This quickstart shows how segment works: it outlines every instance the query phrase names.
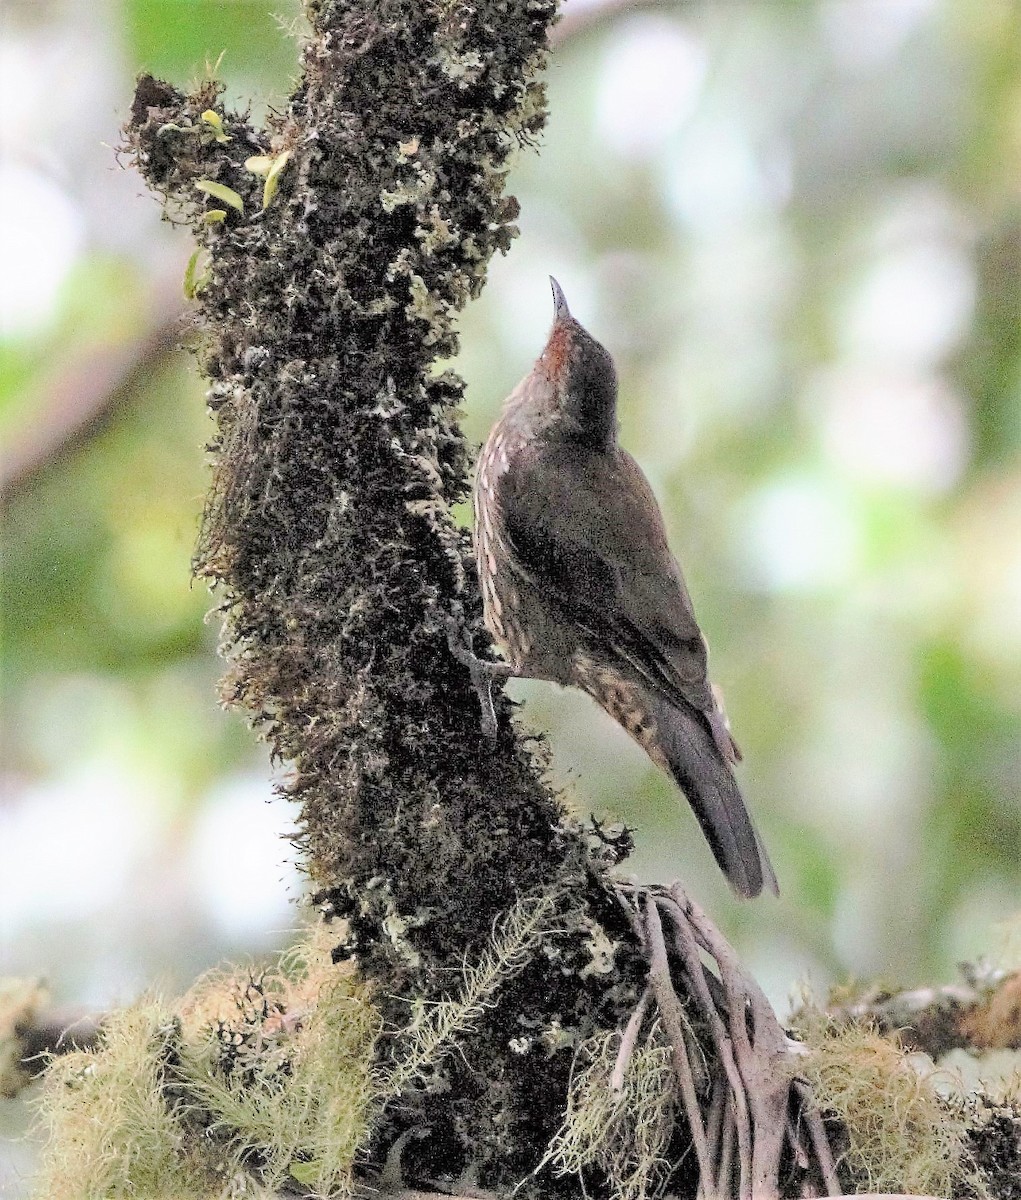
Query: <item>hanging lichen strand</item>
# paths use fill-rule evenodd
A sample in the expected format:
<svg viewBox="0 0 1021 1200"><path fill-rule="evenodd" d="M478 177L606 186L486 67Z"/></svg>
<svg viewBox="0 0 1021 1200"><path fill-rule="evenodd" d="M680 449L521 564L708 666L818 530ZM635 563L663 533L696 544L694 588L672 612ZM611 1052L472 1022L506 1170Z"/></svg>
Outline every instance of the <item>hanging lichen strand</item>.
<svg viewBox="0 0 1021 1200"><path fill-rule="evenodd" d="M556 0L354 0L311 4L301 78L285 112L262 131L220 104L221 87L209 82L190 97L151 76L139 79L126 145L172 218L191 225L203 252L190 262L184 286L194 298L200 358L218 428L211 448L215 472L196 569L220 587L228 668L224 698L246 710L287 772L286 790L300 805L301 840L309 873L326 907L350 919L349 942L389 1030L417 1024L443 996L458 993L465 966L488 961L496 928L517 903L539 904L546 914L527 955L494 975L481 1008L458 1034L458 1049L418 1077L374 1129L365 1168L380 1164L398 1142L409 1179L455 1175L472 1164L487 1186L519 1179L538 1164L562 1120L574 1045L618 1024L635 1005L641 964L625 919L604 888L601 864L621 857L627 846L604 842L595 858L509 722L510 702L497 695L497 744L481 735L478 696L448 645L444 617L461 604L479 652L486 644L466 537L451 520L450 505L465 498L470 461L455 420L463 382L434 364L457 351L453 317L481 288L491 254L510 245L517 202L502 195L507 155L539 132L546 116L539 72ZM380 1040L381 1069L408 1051L387 1035ZM573 1195L578 1183L565 1179L552 1186Z"/></svg>

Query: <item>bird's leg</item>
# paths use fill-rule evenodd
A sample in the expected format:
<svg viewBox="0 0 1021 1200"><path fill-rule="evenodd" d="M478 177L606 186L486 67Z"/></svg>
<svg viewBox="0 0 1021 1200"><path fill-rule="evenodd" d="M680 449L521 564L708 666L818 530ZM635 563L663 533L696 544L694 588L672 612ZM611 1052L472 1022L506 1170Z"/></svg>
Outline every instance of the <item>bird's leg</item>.
<svg viewBox="0 0 1021 1200"><path fill-rule="evenodd" d="M453 656L468 669L480 701L482 730L490 742L495 742L497 733L497 721L492 692L493 680L503 681L515 675L515 670L510 664L480 659L474 653L471 635L464 620L448 614L446 624L448 645Z"/></svg>

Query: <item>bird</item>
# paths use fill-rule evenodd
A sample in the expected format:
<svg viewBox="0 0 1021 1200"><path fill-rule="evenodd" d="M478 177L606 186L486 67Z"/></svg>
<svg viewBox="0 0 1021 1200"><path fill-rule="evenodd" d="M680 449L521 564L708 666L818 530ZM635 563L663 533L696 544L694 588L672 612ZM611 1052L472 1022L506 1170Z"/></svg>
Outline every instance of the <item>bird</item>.
<svg viewBox="0 0 1021 1200"><path fill-rule="evenodd" d="M520 676L581 688L618 722L684 793L729 884L737 896L750 898L779 888L768 854L746 807L733 770L740 757L717 691L707 677L707 650L680 567L669 548L663 518L649 482L618 439L616 370L610 354L572 315L560 285L551 277L555 315L546 345L530 372L511 392L479 455L474 486L474 546L485 624L504 661L484 664L490 677Z"/></svg>

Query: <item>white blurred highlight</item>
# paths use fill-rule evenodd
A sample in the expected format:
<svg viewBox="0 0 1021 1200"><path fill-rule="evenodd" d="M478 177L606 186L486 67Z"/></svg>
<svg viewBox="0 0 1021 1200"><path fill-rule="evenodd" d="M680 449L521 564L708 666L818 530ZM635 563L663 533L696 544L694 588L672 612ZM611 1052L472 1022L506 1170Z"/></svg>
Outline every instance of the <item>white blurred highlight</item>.
<svg viewBox="0 0 1021 1200"><path fill-rule="evenodd" d="M597 130L613 149L625 156L640 157L652 155L682 126L697 104L707 69L708 57L704 44L675 21L656 16L640 16L624 24L608 47L596 109Z"/></svg>
<svg viewBox="0 0 1021 1200"><path fill-rule="evenodd" d="M2 164L0 168L0 250L4 266L0 279L0 337L11 337L28 335L49 324L62 286L84 245L85 226L81 210L60 187L39 173L18 164ZM39 236L25 236L28 230L39 230Z"/></svg>
<svg viewBox="0 0 1021 1200"><path fill-rule="evenodd" d="M752 586L767 590L816 590L835 586L848 578L859 560L861 536L850 499L819 479L788 477L768 484L753 494L736 518L735 537L743 543L747 571Z"/></svg>
<svg viewBox="0 0 1021 1200"><path fill-rule="evenodd" d="M946 356L968 332L974 305L975 281L971 259L963 249L948 240L926 240L891 248L872 265L850 297L840 322L840 338L849 357L877 359L901 365L922 367L934 365Z"/></svg>
<svg viewBox="0 0 1021 1200"><path fill-rule="evenodd" d="M894 486L929 494L944 492L957 483L967 463L970 450L969 429L961 397L941 376L873 371L848 367L835 369L818 376L808 388L808 403L820 426L826 457L858 482Z"/></svg>
<svg viewBox="0 0 1021 1200"><path fill-rule="evenodd" d="M91 765L60 780L18 790L14 797L0 806L0 912L3 916L5 942L28 927L74 921L96 916L123 900L140 857L159 840L159 820L153 807L142 803L131 779L102 765Z"/></svg>
<svg viewBox="0 0 1021 1200"><path fill-rule="evenodd" d="M767 213L778 211L788 201L792 184L789 156L780 144L769 153L758 151L750 144L745 133L724 117L701 120L684 140L678 152L663 162L664 185L667 203L684 224L696 230L713 232Z"/></svg>
<svg viewBox="0 0 1021 1200"><path fill-rule="evenodd" d="M819 17L826 42L836 62L853 70L865 70L880 66L894 56L935 7L935 0L832 0L820 8Z"/></svg>
<svg viewBox="0 0 1021 1200"><path fill-rule="evenodd" d="M189 866L196 893L203 908L224 936L250 944L263 942L271 931L278 930L287 917L287 892L298 894L298 877L293 847L283 837L294 825L296 808L274 792L269 781L254 775L228 779L211 793L199 816L193 835Z"/></svg>

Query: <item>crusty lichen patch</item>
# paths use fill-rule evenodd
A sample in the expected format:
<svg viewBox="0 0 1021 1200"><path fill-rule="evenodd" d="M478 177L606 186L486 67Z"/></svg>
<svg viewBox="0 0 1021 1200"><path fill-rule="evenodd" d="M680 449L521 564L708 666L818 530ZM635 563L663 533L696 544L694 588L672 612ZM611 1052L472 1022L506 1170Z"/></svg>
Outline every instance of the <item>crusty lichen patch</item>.
<svg viewBox="0 0 1021 1200"><path fill-rule="evenodd" d="M1021 1075L1012 1086L998 1095L975 1094L963 1106L969 1125L967 1136L968 1151L989 1195L996 1200L1021 1200ZM959 1194L963 1200L972 1200L976 1192L963 1188Z"/></svg>

